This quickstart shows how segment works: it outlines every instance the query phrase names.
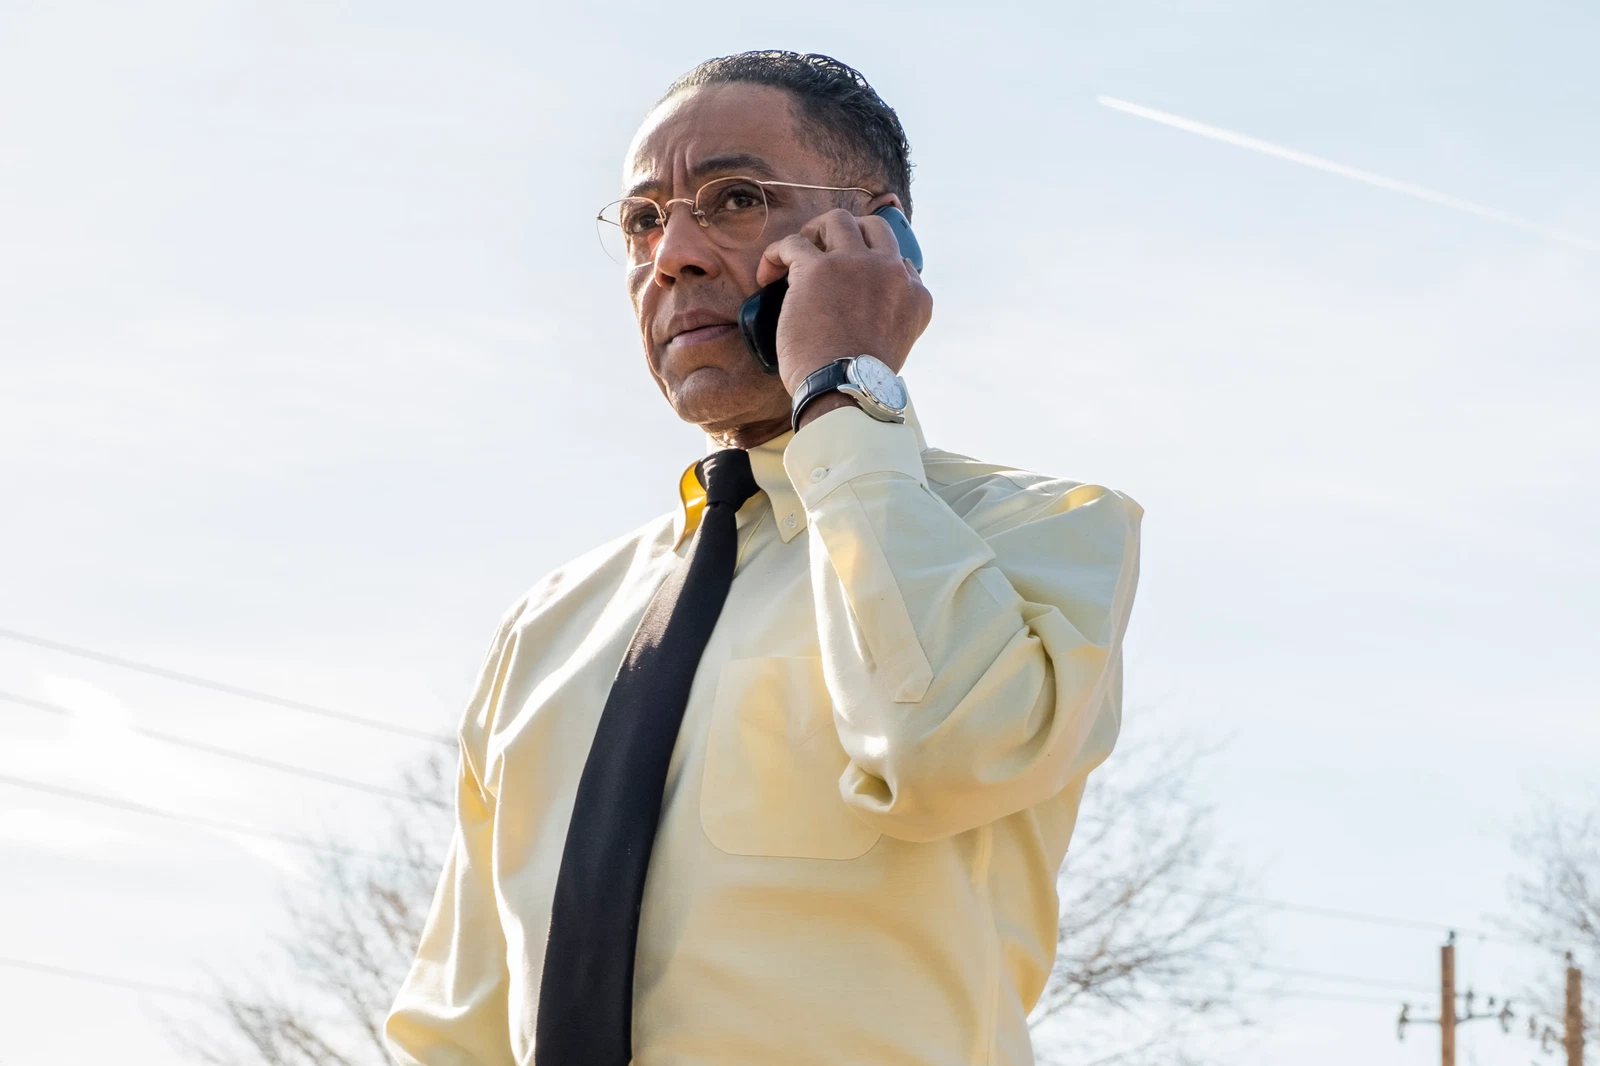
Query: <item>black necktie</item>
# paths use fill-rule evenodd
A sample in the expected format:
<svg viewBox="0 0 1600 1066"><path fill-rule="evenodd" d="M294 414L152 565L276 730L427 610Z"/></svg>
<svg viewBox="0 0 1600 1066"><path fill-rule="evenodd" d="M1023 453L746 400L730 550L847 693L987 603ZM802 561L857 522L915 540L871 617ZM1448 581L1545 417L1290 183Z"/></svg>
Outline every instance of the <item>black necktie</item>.
<svg viewBox="0 0 1600 1066"><path fill-rule="evenodd" d="M696 470L707 496L700 526L686 558L671 573L648 605L609 693L580 779L556 885L536 1022L535 1066L626 1066L632 1057L632 989L639 916L647 869L661 811L666 772L698 665L730 590L736 561L736 511L758 490L746 451L730 449L706 457Z"/></svg>

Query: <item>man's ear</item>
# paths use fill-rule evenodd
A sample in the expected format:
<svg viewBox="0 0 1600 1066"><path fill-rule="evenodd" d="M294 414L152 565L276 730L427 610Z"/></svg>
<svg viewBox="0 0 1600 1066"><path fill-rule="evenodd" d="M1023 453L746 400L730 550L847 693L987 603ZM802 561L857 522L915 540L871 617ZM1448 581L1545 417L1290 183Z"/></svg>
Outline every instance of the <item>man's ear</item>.
<svg viewBox="0 0 1600 1066"><path fill-rule="evenodd" d="M863 214L868 216L885 205L891 205L909 215L897 194L892 192L886 192L872 199L868 204Z"/></svg>

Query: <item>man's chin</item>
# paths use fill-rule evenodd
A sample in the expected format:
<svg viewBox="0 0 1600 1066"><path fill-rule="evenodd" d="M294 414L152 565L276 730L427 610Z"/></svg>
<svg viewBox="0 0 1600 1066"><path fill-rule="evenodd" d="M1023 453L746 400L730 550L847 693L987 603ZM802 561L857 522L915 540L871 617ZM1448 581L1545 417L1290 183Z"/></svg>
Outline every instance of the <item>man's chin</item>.
<svg viewBox="0 0 1600 1066"><path fill-rule="evenodd" d="M672 391L672 404L676 412L684 421L701 426L714 433L782 418L788 411L787 396L778 380L762 374L752 365L753 374L734 373L721 366L703 366L690 371Z"/></svg>

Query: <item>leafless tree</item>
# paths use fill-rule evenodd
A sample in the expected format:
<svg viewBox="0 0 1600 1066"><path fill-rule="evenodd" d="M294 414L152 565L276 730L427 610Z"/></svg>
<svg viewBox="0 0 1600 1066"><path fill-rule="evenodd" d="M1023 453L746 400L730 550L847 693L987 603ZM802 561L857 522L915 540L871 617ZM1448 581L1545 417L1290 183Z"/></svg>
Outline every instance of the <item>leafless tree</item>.
<svg viewBox="0 0 1600 1066"><path fill-rule="evenodd" d="M1234 983L1251 958L1248 906L1239 900L1240 878L1219 853L1210 833L1210 810L1194 798L1194 766L1207 753L1193 742L1134 745L1092 778L1062 882L1059 961L1035 1018L1042 1059L1080 1066L1135 1066L1184 1063L1196 1021L1241 1023L1233 1002ZM258 976L246 983L219 980L217 1013L208 1026L183 1028L176 1036L191 1058L208 1066L379 1066L389 1061L381 1042L381 1022L418 943L450 829L449 818L427 802L396 811L386 838L362 844L400 860L386 863L334 852L321 859L313 889L286 901L290 932L277 943L286 980L274 983ZM438 759L411 776L411 792L429 798L447 795L453 768ZM1135 1045L1119 1053L1118 1040Z"/></svg>
<svg viewBox="0 0 1600 1066"><path fill-rule="evenodd" d="M1196 1037L1249 1024L1239 998L1239 981L1255 967L1262 946L1256 932L1257 910L1246 895L1246 877L1214 839L1212 809L1198 797L1196 771L1210 751L1189 736L1173 735L1124 746L1091 780L1059 886L1061 898L1057 963L1032 1020L1041 1060L1079 1066L1131 1066L1203 1062Z"/></svg>
<svg viewBox="0 0 1600 1066"><path fill-rule="evenodd" d="M1512 843L1525 868L1511 880L1508 891L1515 916L1504 925L1532 945L1548 951L1558 960L1570 951L1574 964L1585 972L1584 1032L1600 1036L1600 921L1600 789L1574 803L1563 804L1547 797L1536 798L1532 811L1512 831ZM1564 980L1553 965L1550 980L1528 991L1534 1009L1530 1032L1561 1029L1564 1012Z"/></svg>
<svg viewBox="0 0 1600 1066"><path fill-rule="evenodd" d="M381 1023L418 945L450 833L449 803L454 766L441 756L430 758L405 776L406 789L417 799L394 808L385 833L360 848L336 846L317 857L312 889L285 897L289 934L277 938L278 960L289 979L275 982L260 973L244 981L216 978L215 1016L205 1023L168 1024L175 1040L193 1060L212 1066L386 1066L390 1061L382 1041Z"/></svg>

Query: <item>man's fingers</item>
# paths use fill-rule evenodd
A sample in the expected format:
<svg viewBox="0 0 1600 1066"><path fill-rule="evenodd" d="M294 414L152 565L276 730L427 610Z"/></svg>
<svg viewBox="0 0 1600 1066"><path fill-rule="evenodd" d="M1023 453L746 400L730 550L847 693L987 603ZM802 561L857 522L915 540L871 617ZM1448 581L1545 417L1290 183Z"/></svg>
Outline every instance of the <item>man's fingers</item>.
<svg viewBox="0 0 1600 1066"><path fill-rule="evenodd" d="M756 280L758 285L763 287L787 275L794 263L805 258L820 257L823 253L816 244L802 233L789 235L767 246L758 267Z"/></svg>
<svg viewBox="0 0 1600 1066"><path fill-rule="evenodd" d="M856 217L843 208L831 210L808 221L799 232L772 243L765 250L757 272L757 283L763 287L785 276L798 260L834 252L864 249L897 259L901 258L898 241L887 221L878 216Z"/></svg>
<svg viewBox="0 0 1600 1066"><path fill-rule="evenodd" d="M859 218L859 228L868 248L878 251L892 252L896 258L900 258L899 243L893 229L887 221L877 214Z"/></svg>
<svg viewBox="0 0 1600 1066"><path fill-rule="evenodd" d="M862 234L859 219L843 208L837 208L815 217L802 227L800 234L808 238L819 248L826 251L857 249L867 246Z"/></svg>

